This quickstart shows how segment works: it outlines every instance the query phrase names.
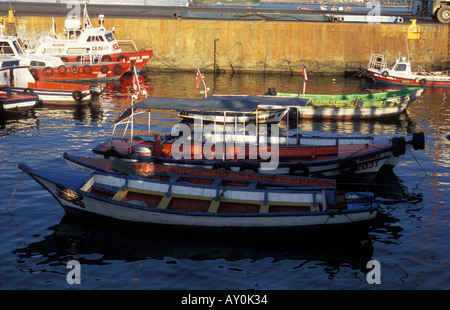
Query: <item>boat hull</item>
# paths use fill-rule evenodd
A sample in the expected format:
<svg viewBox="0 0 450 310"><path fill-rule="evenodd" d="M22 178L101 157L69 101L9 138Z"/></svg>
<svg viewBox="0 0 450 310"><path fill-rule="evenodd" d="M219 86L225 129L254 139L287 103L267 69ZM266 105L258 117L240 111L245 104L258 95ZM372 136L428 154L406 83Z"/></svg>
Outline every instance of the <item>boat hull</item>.
<svg viewBox="0 0 450 310"><path fill-rule="evenodd" d="M442 77L430 75L423 75L401 76L396 76L391 74L387 75L383 75L381 71L369 69L366 69L366 74L377 83L393 85L404 86L432 87L450 87L450 76Z"/></svg>
<svg viewBox="0 0 450 310"><path fill-rule="evenodd" d="M53 178L22 164L18 166L43 187L50 192L53 196L62 206L66 212L85 213L127 222L173 226L179 226L191 228L202 228L225 229L229 228L264 229L271 229L319 227L326 227L348 225L374 220L376 216L376 207L372 202L374 197L367 193L362 195L353 202L350 202L350 208L343 210L332 209L321 211L300 211L282 212L211 212L199 211L197 203L206 198L199 198L203 194L208 194L207 190L201 188L189 187L178 184L170 185L170 195L184 187L190 194L182 196L183 200L179 205L188 205L190 199L194 200L190 210L161 208L161 203L157 206L150 206L132 201L120 201L115 198L108 197L67 186L62 179L72 176L69 183L76 184L77 174L53 173ZM116 178L122 186L126 182L127 189L144 181L131 178L125 181L119 178ZM80 183L83 188L88 188L96 183L90 180ZM161 187L165 190L164 184L146 184L151 189L147 192L153 192L153 185ZM213 204L214 197L218 192L212 191L207 202ZM294 191L289 191L283 194L291 196L300 195ZM243 190L247 193L253 193L262 197L260 192ZM249 197L243 197L242 203L247 204ZM263 203L264 198L258 198L257 203ZM277 196L276 191L267 195ZM196 189L197 196L191 192ZM356 192L348 195L357 196ZM90 174L84 174L83 179ZM238 201L240 196L234 196ZM229 195L233 195L230 190Z"/></svg>
<svg viewBox="0 0 450 310"><path fill-rule="evenodd" d="M4 116L22 114L32 109L37 105L38 101L38 97L34 95L30 94L26 94L14 93L9 94L0 90L0 115L6 115Z"/></svg>
<svg viewBox="0 0 450 310"><path fill-rule="evenodd" d="M383 166L395 167L410 149L424 149L424 139L423 134L418 133L407 139L401 137L392 139L392 143L378 144L380 143L366 144L323 146L280 146L278 150L278 160L270 169L262 166L266 161L259 159L240 158L236 149L226 149L227 156L218 156L211 159L197 159L196 155L199 150L194 144L191 150L192 157L184 158L174 158L171 154L171 144L163 144L166 149L164 154L155 142L148 143L142 140L136 139L132 140L114 139L98 146L92 150L95 155L103 158L114 157L137 161L151 161L169 165L188 167L194 167L198 166L210 169L222 169L234 171L250 171L276 175L288 175L311 176L333 178L340 180L362 180L370 182ZM149 156L138 151L141 146L160 151ZM250 154L248 149L245 154ZM228 156L230 154L235 157Z"/></svg>

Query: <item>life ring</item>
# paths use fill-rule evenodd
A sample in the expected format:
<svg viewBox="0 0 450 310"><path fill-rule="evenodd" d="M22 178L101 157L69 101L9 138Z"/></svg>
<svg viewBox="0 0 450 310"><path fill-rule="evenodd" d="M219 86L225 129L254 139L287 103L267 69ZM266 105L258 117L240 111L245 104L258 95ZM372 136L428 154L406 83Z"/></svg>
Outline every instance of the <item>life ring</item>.
<svg viewBox="0 0 450 310"><path fill-rule="evenodd" d="M122 67L118 64L116 64L113 68L113 73L116 75L120 75L122 72Z"/></svg>
<svg viewBox="0 0 450 310"><path fill-rule="evenodd" d="M38 79L38 73L37 69L33 68L29 70L32 75L35 79Z"/></svg>
<svg viewBox="0 0 450 310"><path fill-rule="evenodd" d="M72 65L70 68L71 73L73 74L77 74L79 71L79 67L76 65Z"/></svg>
<svg viewBox="0 0 450 310"><path fill-rule="evenodd" d="M394 157L398 157L400 155L404 155L406 151L406 145L405 138L403 137L394 137L392 140L392 149L393 155Z"/></svg>
<svg viewBox="0 0 450 310"><path fill-rule="evenodd" d="M107 74L109 71L108 67L105 65L104 65L100 68L100 72L103 74Z"/></svg>
<svg viewBox="0 0 450 310"><path fill-rule="evenodd" d="M81 62L81 56L77 56L76 58L76 62Z"/></svg>
<svg viewBox="0 0 450 310"><path fill-rule="evenodd" d="M59 70L57 71L61 74L65 74L67 70L66 66L64 65L60 65L57 70Z"/></svg>
<svg viewBox="0 0 450 310"><path fill-rule="evenodd" d="M230 167L227 165L223 163L221 163L213 165L212 169L215 170L228 170L226 171L230 170Z"/></svg>
<svg viewBox="0 0 450 310"><path fill-rule="evenodd" d="M423 131L418 133L413 133L413 146L414 150L423 149L425 149L425 139Z"/></svg>
<svg viewBox="0 0 450 310"><path fill-rule="evenodd" d="M86 74L91 74L92 72L92 67L89 65L84 65L83 68L83 72Z"/></svg>
<svg viewBox="0 0 450 310"><path fill-rule="evenodd" d="M422 86L426 85L427 84L427 80L424 78L419 81Z"/></svg>
<svg viewBox="0 0 450 310"><path fill-rule="evenodd" d="M119 57L118 55L117 61L120 62L126 62L127 60L126 56L124 55L120 55Z"/></svg>
<svg viewBox="0 0 450 310"><path fill-rule="evenodd" d="M72 98L76 101L78 102L82 100L83 96L81 92L82 91L77 90L72 93Z"/></svg>
<svg viewBox="0 0 450 310"><path fill-rule="evenodd" d="M384 77L387 77L389 75L388 71L384 71L380 74Z"/></svg>
<svg viewBox="0 0 450 310"><path fill-rule="evenodd" d="M248 164L244 164L244 165L240 167L239 171L241 172L252 173L256 173L258 172L258 168L254 165Z"/></svg>
<svg viewBox="0 0 450 310"><path fill-rule="evenodd" d="M64 57L61 57L61 60L64 62L68 62L68 58Z"/></svg>
<svg viewBox="0 0 450 310"><path fill-rule="evenodd" d="M111 62L111 60L112 60L110 55L103 55L101 59L101 61L107 62Z"/></svg>
<svg viewBox="0 0 450 310"><path fill-rule="evenodd" d="M358 165L356 161L354 159L350 158L345 158L339 163L338 167L340 174L344 176L348 176L353 174L357 171L358 167Z"/></svg>
<svg viewBox="0 0 450 310"><path fill-rule="evenodd" d="M49 77L53 75L54 71L53 68L49 67L45 67L43 70L44 74Z"/></svg>
<svg viewBox="0 0 450 310"><path fill-rule="evenodd" d="M305 165L301 163L298 163L291 167L290 166L289 173L290 175L299 176L308 176L309 174L309 168Z"/></svg>

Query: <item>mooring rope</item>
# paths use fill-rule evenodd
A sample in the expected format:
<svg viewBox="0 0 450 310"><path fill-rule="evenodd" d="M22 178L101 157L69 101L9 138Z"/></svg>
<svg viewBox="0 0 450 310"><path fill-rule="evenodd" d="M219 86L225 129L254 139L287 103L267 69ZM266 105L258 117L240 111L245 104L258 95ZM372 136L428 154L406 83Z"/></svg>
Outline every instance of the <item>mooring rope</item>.
<svg viewBox="0 0 450 310"><path fill-rule="evenodd" d="M22 171L21 175L20 176L19 181L18 181L14 190L6 207L6 210L8 210L8 209L13 197L14 196L17 189L22 178L24 172Z"/></svg>

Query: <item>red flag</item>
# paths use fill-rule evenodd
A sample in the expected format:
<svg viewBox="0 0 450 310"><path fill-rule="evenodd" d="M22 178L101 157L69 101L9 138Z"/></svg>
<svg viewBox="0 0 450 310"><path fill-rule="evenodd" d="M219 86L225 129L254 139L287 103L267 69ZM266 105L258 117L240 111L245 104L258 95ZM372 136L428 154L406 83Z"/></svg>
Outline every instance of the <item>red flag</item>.
<svg viewBox="0 0 450 310"><path fill-rule="evenodd" d="M198 68L195 82L195 88L197 89L199 85L200 82L203 81L203 78L199 70Z"/></svg>
<svg viewBox="0 0 450 310"><path fill-rule="evenodd" d="M302 72L305 82L307 80L307 76L305 64L303 64L303 67Z"/></svg>

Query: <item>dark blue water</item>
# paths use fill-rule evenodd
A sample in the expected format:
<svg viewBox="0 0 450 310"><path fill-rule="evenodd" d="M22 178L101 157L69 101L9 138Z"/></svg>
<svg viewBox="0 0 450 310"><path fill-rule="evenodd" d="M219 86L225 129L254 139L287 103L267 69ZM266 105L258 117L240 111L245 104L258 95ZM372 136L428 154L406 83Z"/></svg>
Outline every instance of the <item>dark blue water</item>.
<svg viewBox="0 0 450 310"><path fill-rule="evenodd" d="M62 289L75 290L108 289L126 290L246 289L265 290L322 290L327 289L380 290L450 289L449 193L450 177L450 142L445 136L450 133L450 106L448 90L428 90L411 108L407 120L390 122L304 122L300 126L303 130L327 133L351 133L391 135L423 131L426 135L426 150L409 153L388 178L391 184L376 194L381 213L375 224L365 231L342 236L293 234L281 236L271 235L232 234L185 232L119 225L67 216L53 197L17 168L18 163L24 162L33 167L67 168L61 154L68 152L89 156L92 148L109 137L112 121L129 103L129 79L108 85L109 93L101 98L100 106L64 108L41 106L27 116L3 121L0 135L0 290ZM275 75L222 74L214 80L210 73L204 79L215 94L261 94L270 86L284 92L299 92L302 84L301 76ZM162 73L148 72L142 81L153 96L202 98L194 86L195 73ZM339 77L309 77L307 93L360 93L363 81ZM69 285L66 280L68 261L74 259L81 263L81 284ZM367 284L368 260L377 260L381 267L381 284ZM153 129L168 132L177 118L171 113L160 113Z"/></svg>

